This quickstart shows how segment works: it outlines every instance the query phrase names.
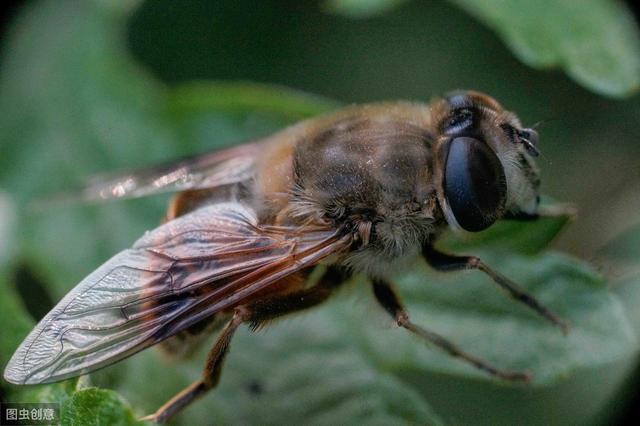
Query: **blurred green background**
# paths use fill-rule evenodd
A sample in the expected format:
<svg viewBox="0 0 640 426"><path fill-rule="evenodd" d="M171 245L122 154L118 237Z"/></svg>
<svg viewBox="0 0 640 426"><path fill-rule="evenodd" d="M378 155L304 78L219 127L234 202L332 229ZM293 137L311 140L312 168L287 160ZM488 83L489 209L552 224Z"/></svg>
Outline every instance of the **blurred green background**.
<svg viewBox="0 0 640 426"><path fill-rule="evenodd" d="M3 36L0 86L0 316L7 329L0 331L0 360L4 364L35 320L86 274L159 222L167 197L86 206L61 205L32 209L28 201L78 186L92 174L153 164L267 134L289 123L345 104L394 99L426 101L453 89L474 89L489 93L541 133L543 193L557 200L576 203L580 215L555 238L563 224L526 225L522 233L507 229L463 246L484 254L481 242L499 254L485 253L498 269L518 278L570 318L577 331L567 341L512 305L477 276L433 277L435 284L423 293L424 266L398 280L422 322L464 344L467 349L515 368L532 369L541 380L528 388L515 388L494 382L414 342L387 323L361 284L345 298L298 320L277 325L256 336L243 332L235 341L220 389L176 421L186 424L611 424L637 417L637 350L640 292L640 38L631 11L622 3L611 1L365 1L125 1L35 1L17 8ZM0 389L3 400L64 400L66 422L132 423L135 415L146 414L198 376L203 356L182 365L168 364L150 350L90 377L91 383L105 389L86 388L83 382L23 390L3 384ZM566 256L539 253L535 238L553 242L553 248L589 262L593 269ZM98 411L95 417L81 417L84 408ZM534 279L548 275L548 285Z"/></svg>

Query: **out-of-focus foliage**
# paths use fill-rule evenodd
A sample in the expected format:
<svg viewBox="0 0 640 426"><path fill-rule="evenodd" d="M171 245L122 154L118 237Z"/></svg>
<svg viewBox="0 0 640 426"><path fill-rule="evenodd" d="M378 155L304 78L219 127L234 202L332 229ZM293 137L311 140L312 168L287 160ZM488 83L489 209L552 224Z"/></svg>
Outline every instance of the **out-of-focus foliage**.
<svg viewBox="0 0 640 426"><path fill-rule="evenodd" d="M21 307L21 303L17 295L8 288L9 284L5 275L0 275L0 320L4 325L2 333L0 336L0 362L4 368L17 346L32 328L33 322L29 320L28 313Z"/></svg>
<svg viewBox="0 0 640 426"><path fill-rule="evenodd" d="M497 31L516 56L529 65L542 68L561 67L575 80L586 87L601 94L620 97L637 92L640 87L640 32L629 11L622 2L611 0L589 0L576 2L572 0L547 0L531 2L526 0L507 1L493 0L453 0L458 4Z"/></svg>
<svg viewBox="0 0 640 426"><path fill-rule="evenodd" d="M640 298L640 263L639 259L640 245L640 222L622 231L623 232L599 250L597 257L597 261L607 272L611 276L610 285L613 291L619 295L625 307L633 325L637 335L640 336L640 311L637 306L637 302Z"/></svg>
<svg viewBox="0 0 640 426"><path fill-rule="evenodd" d="M281 424L285 423L334 424L422 424L439 424L458 419L483 423L523 421L545 423L548 407L580 394L580 404L567 403L554 420L583 424L600 414L637 354L637 340L617 295L607 292L604 280L584 263L557 253L540 253L568 222L562 217L529 223L503 222L467 240L451 236L442 242L444 247L483 256L492 266L515 279L571 322L574 328L568 338L523 307L508 300L479 272L440 274L430 272L422 262L411 266L395 280L416 321L451 338L468 350L505 368L531 370L536 378L528 388L501 383L420 343L403 331L383 326L390 321L373 303L365 282L359 278L334 301L292 322L276 323L257 335L243 328L234 340L219 389L188 409L177 421L186 424ZM3 151L0 160L0 183L8 201L0 206L0 220L17 216L15 225L0 225L0 230L16 228L14 250L0 265L0 360L4 364L33 323L13 289L15 278L10 272L17 260L38 272L57 299L97 266L159 222L166 197L92 206L64 205L37 212L28 208L28 199L68 188L93 173L123 167L136 167L218 147L272 132L280 127L335 107L338 103L277 86L202 81L168 88L138 66L126 49L125 24L129 8L115 7L108 2L48 2L33 3L17 21L15 30L6 48L0 84L0 135ZM131 424L135 415L147 414L199 376L205 353L183 363L170 364L151 349L87 378L100 388L87 387L77 380L25 389L1 383L2 391L13 400L61 402L63 420L70 424ZM473 408L450 407L471 398L483 400L487 414L479 417ZM504 405L518 399L517 410ZM603 368L609 377L602 381Z"/></svg>
<svg viewBox="0 0 640 426"><path fill-rule="evenodd" d="M235 83L212 82L208 81L182 85L171 92L170 108L174 111L179 113L186 110L185 114L193 114L194 110L209 112L237 113L244 114L248 112L273 114L281 116L288 120L297 120L317 115L339 107L338 103L319 96L315 96L282 87L243 82Z"/></svg>
<svg viewBox="0 0 640 426"><path fill-rule="evenodd" d="M406 2L408 0L325 0L325 7L327 11L355 18L364 18L374 16L385 12Z"/></svg>
<svg viewBox="0 0 640 426"><path fill-rule="evenodd" d="M134 425L142 422L137 421L130 409L115 392L103 389L89 388L75 391L63 404L62 409L61 423L67 425Z"/></svg>
<svg viewBox="0 0 640 426"><path fill-rule="evenodd" d="M538 1L520 0L450 0L479 19L498 33L514 54L524 63L537 68L560 67L579 83L600 94L615 97L623 97L637 92L640 87L640 32L629 11L621 2L613 0L542 0ZM396 0L328 0L327 5L332 11L353 17L369 17L395 7L404 2Z"/></svg>
<svg viewBox="0 0 640 426"><path fill-rule="evenodd" d="M507 220L499 222L492 226L491 232L470 233L444 237L443 245L448 249L455 252L471 247L483 248L487 250L507 251L531 255L538 253L550 244L552 238L571 222L572 217L570 213L565 215L542 217L534 222L529 223L525 226L520 222Z"/></svg>

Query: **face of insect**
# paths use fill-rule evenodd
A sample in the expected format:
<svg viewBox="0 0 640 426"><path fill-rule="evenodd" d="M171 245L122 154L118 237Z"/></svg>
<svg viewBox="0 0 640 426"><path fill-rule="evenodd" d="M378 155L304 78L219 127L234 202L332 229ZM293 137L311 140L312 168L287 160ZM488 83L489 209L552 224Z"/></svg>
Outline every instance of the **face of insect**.
<svg viewBox="0 0 640 426"><path fill-rule="evenodd" d="M506 213L535 215L539 200L538 190L540 182L538 169L533 158L538 155L537 144L537 134L534 130L523 128L515 115L503 109L501 105L488 96L475 92L455 92L435 104L433 110L439 132L437 162L440 169L441 183L438 197L447 221L452 228L475 232L485 229Z"/></svg>

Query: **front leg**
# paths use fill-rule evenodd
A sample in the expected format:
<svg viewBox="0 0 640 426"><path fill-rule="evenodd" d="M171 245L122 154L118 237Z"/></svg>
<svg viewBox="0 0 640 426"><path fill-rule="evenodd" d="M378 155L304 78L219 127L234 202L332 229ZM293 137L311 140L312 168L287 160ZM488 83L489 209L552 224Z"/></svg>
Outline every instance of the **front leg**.
<svg viewBox="0 0 640 426"><path fill-rule="evenodd" d="M423 328L415 324L411 321L407 312L392 288L388 283L382 280L377 279L373 281L373 290L376 298L379 303L394 319L399 326L404 328L426 341L437 346L452 356L459 358L479 369L485 371L494 376L511 381L529 381L531 377L530 373L502 370L472 355L465 352L456 345L442 336L438 334Z"/></svg>
<svg viewBox="0 0 640 426"><path fill-rule="evenodd" d="M520 221L534 221L543 218L566 217L571 218L577 216L577 209L574 204L567 203L563 204L544 205L537 208L537 212L533 213L528 213L520 211L514 212L507 212L502 219Z"/></svg>
<svg viewBox="0 0 640 426"><path fill-rule="evenodd" d="M568 334L569 325L557 315L544 306L533 297L527 293L511 280L490 268L479 258L474 256L457 256L441 252L429 245L423 248L423 255L426 261L435 269L441 271L457 271L467 269L477 269L485 273L514 299L524 304L555 325L561 328L564 334Z"/></svg>

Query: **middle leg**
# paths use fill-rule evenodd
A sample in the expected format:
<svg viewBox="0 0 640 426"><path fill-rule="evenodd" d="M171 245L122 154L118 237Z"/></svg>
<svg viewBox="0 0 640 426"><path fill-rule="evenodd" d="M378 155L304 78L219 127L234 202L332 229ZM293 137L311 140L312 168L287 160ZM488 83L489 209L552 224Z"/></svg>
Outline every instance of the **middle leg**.
<svg viewBox="0 0 640 426"><path fill-rule="evenodd" d="M476 269L485 273L514 299L530 308L550 322L561 329L564 334L567 334L569 330L569 324L553 312L543 305L535 298L523 290L515 283L503 275L492 269L479 258L474 256L458 256L445 253L437 250L431 246L423 247L423 256L427 262L435 269L439 271L457 271L467 269Z"/></svg>
<svg viewBox="0 0 640 426"><path fill-rule="evenodd" d="M500 369L462 350L456 345L442 336L413 323L392 287L387 282L378 279L373 281L373 289L376 299L380 304L394 319L399 326L404 328L426 341L438 347L454 357L459 358L479 369L485 371L494 376L511 381L530 381L531 375L526 372L509 371Z"/></svg>

